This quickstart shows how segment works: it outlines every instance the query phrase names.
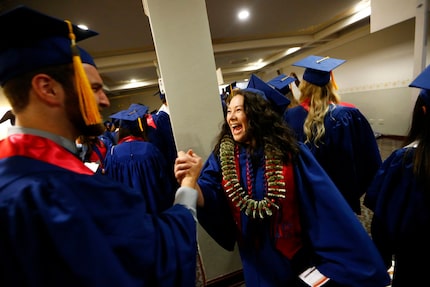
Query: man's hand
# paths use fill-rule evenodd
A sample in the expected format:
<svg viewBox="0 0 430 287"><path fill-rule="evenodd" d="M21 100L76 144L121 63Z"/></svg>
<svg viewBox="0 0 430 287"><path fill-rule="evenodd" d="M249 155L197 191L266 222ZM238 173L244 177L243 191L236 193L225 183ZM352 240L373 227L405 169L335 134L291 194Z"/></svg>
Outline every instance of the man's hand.
<svg viewBox="0 0 430 287"><path fill-rule="evenodd" d="M176 179L177 179L181 186L187 186L193 188L195 188L198 178L200 174L203 162L201 157L196 154L191 149L186 152L180 151L178 152L178 156L175 161L174 171Z"/></svg>

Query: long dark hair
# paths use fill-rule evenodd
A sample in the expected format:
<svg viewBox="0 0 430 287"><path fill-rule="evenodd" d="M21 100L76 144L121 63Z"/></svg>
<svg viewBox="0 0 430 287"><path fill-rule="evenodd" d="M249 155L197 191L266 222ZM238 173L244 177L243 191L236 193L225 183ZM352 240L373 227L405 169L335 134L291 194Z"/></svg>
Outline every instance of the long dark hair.
<svg viewBox="0 0 430 287"><path fill-rule="evenodd" d="M294 159L299 151L297 142L292 131L284 121L282 117L272 109L270 102L261 96L251 91L236 89L227 97L226 101L227 107L230 103L232 98L241 94L244 98L244 111L247 117L248 125L247 135L251 142L248 147L251 153L255 150L262 147L267 147L276 155L283 159L284 163L287 163ZM217 143L214 149L214 153L218 154L222 138L227 135L232 138L230 128L225 118L221 130L217 138Z"/></svg>
<svg viewBox="0 0 430 287"><path fill-rule="evenodd" d="M407 145L415 141L419 141L415 151L413 162L413 170L419 182L421 182L425 185L427 189L430 189L430 106L426 104L423 98L419 96L416 101L413 112L411 125L407 136L406 137L404 144Z"/></svg>

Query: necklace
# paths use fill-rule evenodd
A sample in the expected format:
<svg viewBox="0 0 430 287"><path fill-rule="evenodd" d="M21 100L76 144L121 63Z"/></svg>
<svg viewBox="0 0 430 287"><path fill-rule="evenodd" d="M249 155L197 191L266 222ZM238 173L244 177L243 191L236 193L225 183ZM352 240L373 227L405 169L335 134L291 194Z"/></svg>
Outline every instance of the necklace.
<svg viewBox="0 0 430 287"><path fill-rule="evenodd" d="M282 161L276 156L272 154L266 146L264 151L265 169L264 173L266 194L262 200L257 200L253 199L251 180L249 180L249 171L247 168L248 192L241 186L237 175L238 171L235 159L235 145L233 141L230 137L226 136L222 139L220 146L220 158L222 174L224 184L223 187L226 194L233 204L247 215L255 219L258 218L263 219L267 216L269 217L273 215L273 211L278 210L280 205L279 200L286 198L286 190L283 173L283 168Z"/></svg>

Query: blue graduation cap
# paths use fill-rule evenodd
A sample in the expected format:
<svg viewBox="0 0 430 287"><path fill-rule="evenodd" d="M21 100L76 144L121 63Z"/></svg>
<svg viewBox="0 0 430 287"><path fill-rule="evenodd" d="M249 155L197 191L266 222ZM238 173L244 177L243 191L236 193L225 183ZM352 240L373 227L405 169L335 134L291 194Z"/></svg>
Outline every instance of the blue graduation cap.
<svg viewBox="0 0 430 287"><path fill-rule="evenodd" d="M422 89L421 90L419 96L420 97L425 101L427 106L430 107L430 66L429 64L409 85L409 87L413 87Z"/></svg>
<svg viewBox="0 0 430 287"><path fill-rule="evenodd" d="M69 37L69 26L64 20L55 18L41 13L37 11L21 5L0 15L0 27L2 27L0 46L0 84L4 85L6 81L21 74L47 66L72 63L72 58L71 41ZM99 34L90 30L84 30L75 25L71 25L77 42ZM85 51L77 46L80 52L82 62L95 65L91 56Z"/></svg>
<svg viewBox="0 0 430 287"><path fill-rule="evenodd" d="M290 84L296 80L296 78L289 76L284 75L286 74L282 74L274 78L267 82L267 84L273 87L285 95L290 91Z"/></svg>
<svg viewBox="0 0 430 287"><path fill-rule="evenodd" d="M430 90L430 65L429 65L409 84L409 87L413 87Z"/></svg>
<svg viewBox="0 0 430 287"><path fill-rule="evenodd" d="M290 104L290 100L287 98L277 90L269 85L254 74L252 74L248 82L246 90L254 89L262 92L266 99L268 99L272 106L275 111L281 114L283 114L286 108Z"/></svg>
<svg viewBox="0 0 430 287"><path fill-rule="evenodd" d="M143 118L148 112L149 108L147 106L140 104L131 104L128 109L120 111L116 113L109 116L111 118L115 121L115 120L119 121L119 127L121 128L125 128L132 129L137 127L142 131L144 130L143 127L142 121L146 121L147 120Z"/></svg>
<svg viewBox="0 0 430 287"><path fill-rule="evenodd" d="M22 5L1 14L0 14L0 23L2 40L0 42L0 85L4 86L7 81L22 74L50 66L55 66L67 64L73 64L75 79L79 79L76 89L77 95L81 104L78 106L87 126L101 124L102 120L97 103L86 74L81 63L87 63L94 65L92 57L85 51L76 45L77 42L99 34L93 31L81 29L69 21L59 19L46 15Z"/></svg>
<svg viewBox="0 0 430 287"><path fill-rule="evenodd" d="M303 79L310 83L319 86L323 86L330 82L331 74L332 70L343 64L346 60L311 55L305 58L294 63L293 66L303 67L306 68L303 75Z"/></svg>

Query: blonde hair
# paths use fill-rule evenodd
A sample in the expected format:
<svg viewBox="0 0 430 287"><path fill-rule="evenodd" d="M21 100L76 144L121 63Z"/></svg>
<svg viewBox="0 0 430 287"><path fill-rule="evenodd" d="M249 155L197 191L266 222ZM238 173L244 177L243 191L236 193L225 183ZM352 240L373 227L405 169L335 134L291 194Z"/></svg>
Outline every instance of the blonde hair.
<svg viewBox="0 0 430 287"><path fill-rule="evenodd" d="M330 82L324 86L318 86L310 83L304 80L302 80L299 87L301 94L299 101L301 103L309 99L309 111L303 127L306 138L305 142L312 142L317 146L325 134L324 117L329 110L329 106L331 103L336 104L340 104L340 96L336 92L331 82Z"/></svg>

